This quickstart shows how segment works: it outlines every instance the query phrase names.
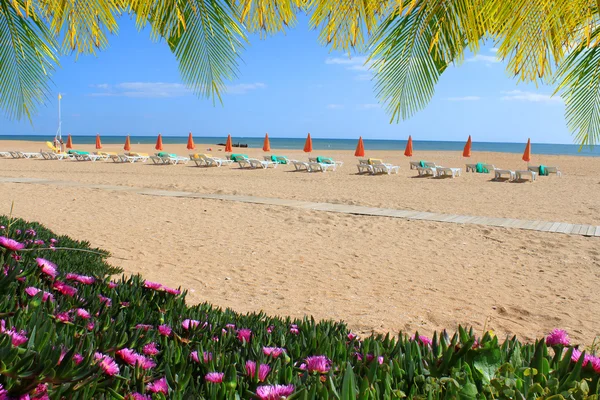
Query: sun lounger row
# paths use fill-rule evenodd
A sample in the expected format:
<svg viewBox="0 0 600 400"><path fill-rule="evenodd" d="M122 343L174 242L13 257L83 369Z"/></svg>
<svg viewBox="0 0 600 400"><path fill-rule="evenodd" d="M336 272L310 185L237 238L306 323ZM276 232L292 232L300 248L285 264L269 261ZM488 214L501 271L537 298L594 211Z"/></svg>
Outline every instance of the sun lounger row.
<svg viewBox="0 0 600 400"><path fill-rule="evenodd" d="M442 177L449 176L453 178L461 175L461 168L453 168L441 166L433 162L419 161L418 165L412 163L416 163L418 162L410 162L411 169L417 169L419 176L423 176Z"/></svg>
<svg viewBox="0 0 600 400"><path fill-rule="evenodd" d="M371 158L367 159L359 159L359 163L357 166L359 175L366 172L374 175L377 174L387 174L389 175L393 173L398 174L399 166L395 166L389 163L385 163L380 159L376 159Z"/></svg>

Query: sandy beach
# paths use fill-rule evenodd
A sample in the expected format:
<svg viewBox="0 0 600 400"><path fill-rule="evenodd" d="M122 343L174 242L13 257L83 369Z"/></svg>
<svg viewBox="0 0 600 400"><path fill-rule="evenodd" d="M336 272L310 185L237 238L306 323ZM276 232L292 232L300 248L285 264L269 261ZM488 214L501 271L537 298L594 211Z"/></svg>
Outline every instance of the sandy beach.
<svg viewBox="0 0 600 400"><path fill-rule="evenodd" d="M338 214L217 200L164 198L94 189L0 183L0 212L8 214L14 200L14 215L46 224L49 228L111 251L111 263L123 267L127 274L142 273L146 278L190 290L189 302L207 302L245 312L262 310L271 314L344 320L358 333L416 331L428 334L443 328L453 329L459 324L472 325L480 332L485 328L531 340L556 327L567 329L575 340L589 344L600 331L592 316L600 312L600 295L597 289L600 260L600 238L575 236L500 228ZM600 157L536 156L534 147L532 164L559 165L564 177L541 177L534 183L493 182L490 174L464 173L464 160L459 152L415 152L414 160L429 160L446 166L463 168L463 175L455 179L418 178L401 151L367 151L367 157L380 158L401 167L398 176L358 176L353 151L318 151L314 153L344 161L344 166L335 172L307 174L284 165L269 170L241 170L235 167L197 168L193 164L158 166L147 164L0 159L0 176L47 178L68 181L214 193L233 194L459 214L600 225L600 176ZM520 154L474 153L469 162L488 162L507 169L526 169ZM1 141L0 150L40 151L44 143ZM271 153L304 160L308 157L300 151L275 151ZM167 145L164 150L188 156L185 145ZM197 153L213 147L212 155L225 157L216 146L197 144ZM153 145L134 145L134 151L153 153ZM243 149L242 153L262 158L261 149ZM122 145L106 145L103 150L122 152ZM94 150L89 144L77 149Z"/></svg>

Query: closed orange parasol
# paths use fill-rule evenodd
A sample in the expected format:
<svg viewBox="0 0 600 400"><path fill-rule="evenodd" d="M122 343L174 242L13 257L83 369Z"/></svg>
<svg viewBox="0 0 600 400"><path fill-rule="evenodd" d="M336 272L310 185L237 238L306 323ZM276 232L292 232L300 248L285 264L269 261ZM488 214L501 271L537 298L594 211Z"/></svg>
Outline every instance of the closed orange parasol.
<svg viewBox="0 0 600 400"><path fill-rule="evenodd" d="M225 152L232 152L232 139L230 133L227 138L227 139L225 147Z"/></svg>
<svg viewBox="0 0 600 400"><path fill-rule="evenodd" d="M365 155L365 153L363 141L362 137L359 137L358 143L354 155L357 157L364 157Z"/></svg>
<svg viewBox="0 0 600 400"><path fill-rule="evenodd" d="M130 151L131 149L130 137L129 134L126 138L125 144L124 146L124 150L126 151Z"/></svg>
<svg viewBox="0 0 600 400"><path fill-rule="evenodd" d="M304 152L311 153L313 149L312 145L312 141L310 133L308 133L304 148Z"/></svg>
<svg viewBox="0 0 600 400"><path fill-rule="evenodd" d="M97 134L96 139L95 148L99 150L100 149L102 149L101 141L100 136L101 135Z"/></svg>
<svg viewBox="0 0 600 400"><path fill-rule="evenodd" d="M266 133L263 146L263 151L265 152L269 152L271 151L270 142L269 138L268 133Z"/></svg>
<svg viewBox="0 0 600 400"><path fill-rule="evenodd" d="M67 139L66 148L71 149L73 148L73 146L71 134L69 134Z"/></svg>
<svg viewBox="0 0 600 400"><path fill-rule="evenodd" d="M157 140L155 147L156 150L161 151L163 150L162 136L159 132Z"/></svg>
<svg viewBox="0 0 600 400"><path fill-rule="evenodd" d="M531 145L530 138L529 138L523 155L522 158L523 161L530 162L531 160Z"/></svg>
<svg viewBox="0 0 600 400"><path fill-rule="evenodd" d="M412 157L413 155L413 149L412 138L409 134L409 138L405 149L404 155L408 157Z"/></svg>
<svg viewBox="0 0 600 400"><path fill-rule="evenodd" d="M193 139L192 133L190 132L188 137L187 148L189 150L193 150L195 149L195 145Z"/></svg>
<svg viewBox="0 0 600 400"><path fill-rule="evenodd" d="M472 142L471 135L469 135L468 139L465 145L463 152L463 157L471 157L471 152Z"/></svg>

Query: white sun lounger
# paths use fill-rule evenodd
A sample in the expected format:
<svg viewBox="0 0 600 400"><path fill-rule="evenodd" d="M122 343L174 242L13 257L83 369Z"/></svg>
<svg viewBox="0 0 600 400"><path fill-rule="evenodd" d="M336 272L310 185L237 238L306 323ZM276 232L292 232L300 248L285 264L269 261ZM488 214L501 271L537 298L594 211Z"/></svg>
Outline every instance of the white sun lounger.
<svg viewBox="0 0 600 400"><path fill-rule="evenodd" d="M308 165L308 172L326 172L326 171L331 169L335 171L337 167L337 164L332 164L313 162L309 162Z"/></svg>
<svg viewBox="0 0 600 400"><path fill-rule="evenodd" d="M308 171L309 169L309 163L300 161L292 161L292 163L294 166L296 171L301 171L303 170Z"/></svg>
<svg viewBox="0 0 600 400"><path fill-rule="evenodd" d="M494 170L494 174L495 174L494 180L498 180L498 179L502 178L502 175L507 175L510 177L507 179L512 180L514 180L516 176L515 173L515 171L502 169L495 168Z"/></svg>
<svg viewBox="0 0 600 400"><path fill-rule="evenodd" d="M270 166L277 167L277 163L270 161L266 161L253 158L242 158L237 161L240 168L248 168L255 169L259 168L266 169Z"/></svg>
<svg viewBox="0 0 600 400"><path fill-rule="evenodd" d="M359 163L357 166L359 175L365 172L371 173L372 174L373 173L373 169L368 159L359 159Z"/></svg>
<svg viewBox="0 0 600 400"><path fill-rule="evenodd" d="M321 158L321 160L326 159L330 160L331 162L331 164L335 164L337 168L339 166L340 168L343 164L343 161L336 161L329 157L309 157L309 163L318 163L319 161L316 159ZM322 160L321 162L322 164L324 162ZM325 164L330 164L328 163L324 163Z"/></svg>
<svg viewBox="0 0 600 400"><path fill-rule="evenodd" d="M563 176L562 175L562 173L557 166L545 166L545 168L548 174L554 173L555 174L559 177ZM539 166L528 166L528 170L535 172L539 174Z"/></svg>
<svg viewBox="0 0 600 400"><path fill-rule="evenodd" d="M450 176L453 178L461 175L461 168L436 167L437 176Z"/></svg>
<svg viewBox="0 0 600 400"><path fill-rule="evenodd" d="M379 173L384 174L384 173L389 175L392 173L398 174L399 168L399 166L394 166L393 164L389 163L383 163L381 160L377 159L371 159L372 173L375 174Z"/></svg>
<svg viewBox="0 0 600 400"><path fill-rule="evenodd" d="M530 176L531 178L531 182L535 181L536 180L537 172L530 170L516 170L515 173L516 180L521 180L525 179L522 177L526 176Z"/></svg>
<svg viewBox="0 0 600 400"><path fill-rule="evenodd" d="M195 162L196 166L200 166L207 167L214 166L221 167L222 165L226 165L230 164L234 162L233 160L225 159L214 157L204 154L190 154L190 159Z"/></svg>
<svg viewBox="0 0 600 400"><path fill-rule="evenodd" d="M465 164L465 169L467 173L470 172L476 172L476 168L477 164Z"/></svg>
<svg viewBox="0 0 600 400"><path fill-rule="evenodd" d="M11 157L11 156L10 152L6 151L2 151L1 153L0 151L0 157L4 158Z"/></svg>
<svg viewBox="0 0 600 400"><path fill-rule="evenodd" d="M421 166L420 161L410 161L409 164L411 170L415 169Z"/></svg>

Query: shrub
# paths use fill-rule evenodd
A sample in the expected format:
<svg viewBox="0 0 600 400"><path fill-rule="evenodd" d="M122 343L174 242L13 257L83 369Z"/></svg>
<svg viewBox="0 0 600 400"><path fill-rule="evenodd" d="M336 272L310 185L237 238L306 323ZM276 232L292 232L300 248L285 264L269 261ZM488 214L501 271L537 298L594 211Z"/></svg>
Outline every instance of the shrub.
<svg viewBox="0 0 600 400"><path fill-rule="evenodd" d="M402 334L397 337L376 335L361 340L350 332L343 323L270 317L262 313L242 314L204 304L187 307L184 293L135 276L109 282L110 268L98 259L85 261L78 252L40 250L41 244L28 243L24 248L2 236L0 240L0 263L5 266L0 278L0 397L28 395L32 398L81 399L95 398L136 399L256 398L265 399L377 399L410 398L418 399L533 398L597 398L600 360L571 347L565 332L555 331L546 339L523 345L515 337L501 342L489 332L477 339L472 330L460 329L451 337L444 331L430 339L416 334L412 337ZM51 255L62 261L55 267L49 260ZM88 247L84 242L69 242L70 246ZM78 273L72 273L71 260L76 260ZM52 233L35 224L37 232ZM58 246L67 240L61 236Z"/></svg>

